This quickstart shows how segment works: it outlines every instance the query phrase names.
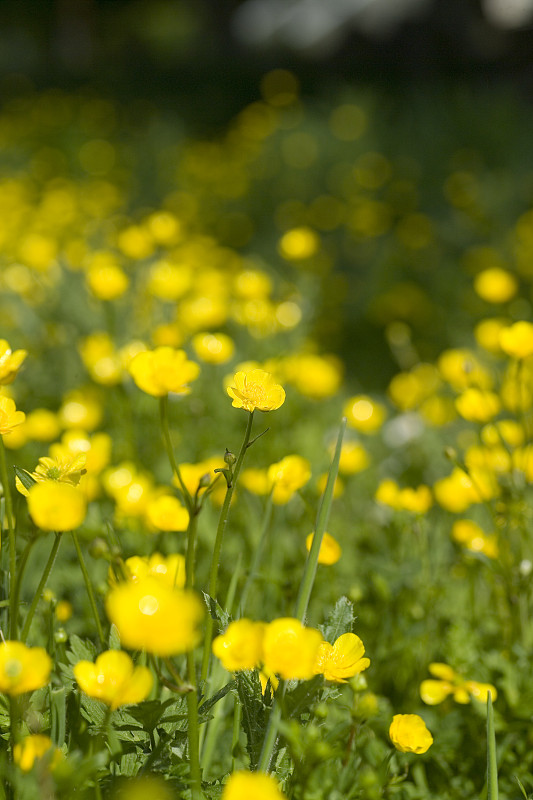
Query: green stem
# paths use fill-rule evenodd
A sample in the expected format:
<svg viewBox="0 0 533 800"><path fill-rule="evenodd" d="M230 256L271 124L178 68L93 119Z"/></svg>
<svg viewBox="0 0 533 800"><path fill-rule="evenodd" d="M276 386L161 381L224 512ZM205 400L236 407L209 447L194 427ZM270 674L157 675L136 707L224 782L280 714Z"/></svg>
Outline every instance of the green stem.
<svg viewBox="0 0 533 800"><path fill-rule="evenodd" d="M258 569L262 559L270 526L272 516L273 506L272 492L269 493L264 513L259 541L255 550L251 566L240 599L240 617L244 613L249 593L255 579L258 573Z"/></svg>
<svg viewBox="0 0 533 800"><path fill-rule="evenodd" d="M7 469L5 447L2 436L0 434L0 477L2 482L5 501L5 507L8 530L9 548L9 571L10 577L9 584L10 590L9 635L11 640L17 639L17 608L15 602L14 588L16 583L16 548L15 529L12 498Z"/></svg>
<svg viewBox="0 0 533 800"><path fill-rule="evenodd" d="M197 512L191 509L187 530L187 544L185 569L186 575L186 588L193 588L195 581L195 554L196 544L197 522Z"/></svg>
<svg viewBox="0 0 533 800"><path fill-rule="evenodd" d="M30 553L35 542L35 539L30 539L27 543L19 562L16 578L16 582L13 590L14 600L14 607L16 610L16 614L18 618L18 611L22 581Z"/></svg>
<svg viewBox="0 0 533 800"><path fill-rule="evenodd" d="M318 564L318 557L324 533L327 527L332 503L335 482L337 477L342 443L347 421L343 418L339 431L335 451L328 475L325 491L319 507L312 544L306 563L299 591L295 612L295 616L303 622L305 618Z"/></svg>
<svg viewBox="0 0 533 800"><path fill-rule="evenodd" d="M191 514L195 504L192 496L185 484L175 457L170 435L168 416L168 393L160 398L160 420L163 437L170 464L174 474L176 477L181 488L185 504Z"/></svg>
<svg viewBox="0 0 533 800"><path fill-rule="evenodd" d="M239 741L240 726L242 715L242 707L240 701L237 697L234 697L234 715L233 720L232 743L232 759L231 772L235 772L236 762L236 753Z"/></svg>
<svg viewBox="0 0 533 800"><path fill-rule="evenodd" d="M278 733L278 726L281 719L282 711L281 697L278 694L284 695L285 689L285 682L278 689L270 715L258 766L258 771L267 772L269 771Z"/></svg>
<svg viewBox="0 0 533 800"><path fill-rule="evenodd" d="M62 532L56 532L55 539L51 551L40 581L35 593L26 618L20 638L20 641L24 643L26 641L37 606L41 598L57 555L62 537Z"/></svg>
<svg viewBox="0 0 533 800"><path fill-rule="evenodd" d="M487 800L498 800L498 780L494 721L491 692L489 691L487 697L487 790Z"/></svg>
<svg viewBox="0 0 533 800"><path fill-rule="evenodd" d="M199 755L199 733L198 710L198 702L196 684L196 671L195 666L194 651L190 650L187 654L187 664L188 678L190 685L195 688L187 694L188 739L189 750L190 772L191 800L198 800L202 797L201 786L201 771Z"/></svg>
<svg viewBox="0 0 533 800"><path fill-rule="evenodd" d="M230 510L231 501L245 455L249 445L254 412L249 412L245 434L232 474L231 482L227 489L219 519L216 535L209 577L209 596L216 600L221 549L225 530L227 526ZM206 680L209 666L213 626L213 619L209 614L206 624L206 632L202 662L201 679Z"/></svg>
<svg viewBox="0 0 533 800"><path fill-rule="evenodd" d="M105 645L105 639L99 616L92 584L80 546L78 537L76 532L72 531L71 535L75 546L84 580L97 629L101 645Z"/></svg>

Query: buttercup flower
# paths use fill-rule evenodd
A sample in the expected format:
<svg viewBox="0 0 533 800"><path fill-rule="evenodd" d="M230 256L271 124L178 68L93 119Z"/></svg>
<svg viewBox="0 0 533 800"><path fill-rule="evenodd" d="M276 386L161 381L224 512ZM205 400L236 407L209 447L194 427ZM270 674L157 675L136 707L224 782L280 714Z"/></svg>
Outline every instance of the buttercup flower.
<svg viewBox="0 0 533 800"><path fill-rule="evenodd" d="M318 556L318 564L332 565L338 562L341 556L342 552L341 548L337 541L329 533L325 532L323 536ZM306 549L310 552L315 533L310 533L306 538Z"/></svg>
<svg viewBox="0 0 533 800"><path fill-rule="evenodd" d="M344 407L344 412L349 426L361 432L369 434L374 434L381 428L386 417L386 410L384 406L365 395L359 395L350 398L346 403Z"/></svg>
<svg viewBox="0 0 533 800"><path fill-rule="evenodd" d="M500 331L500 346L504 353L516 359L523 359L533 355L533 324L526 321L519 321Z"/></svg>
<svg viewBox="0 0 533 800"><path fill-rule="evenodd" d="M180 554L172 554L165 557L158 553L154 553L151 557L145 557L133 556L125 560L125 568L129 579L135 582L143 579L149 576L161 581L169 586L182 589L185 585L186 574L185 571L185 558Z"/></svg>
<svg viewBox="0 0 533 800"><path fill-rule="evenodd" d="M501 406L500 400L495 393L485 390L481 390L475 387L469 387L455 400L456 409L465 420L482 423L487 422L500 412Z"/></svg>
<svg viewBox="0 0 533 800"><path fill-rule="evenodd" d="M424 721L421 717L415 714L399 714L394 716L389 729L389 735L395 748L401 752L408 753L422 754L426 752L433 743L433 738Z"/></svg>
<svg viewBox="0 0 533 800"><path fill-rule="evenodd" d="M82 476L86 471L85 467L86 457L84 453L78 453L77 455L60 458L41 457L34 472L30 473L33 478L36 482L55 481L69 484L73 486L77 486ZM16 487L21 494L28 496L29 492L17 476L16 481Z"/></svg>
<svg viewBox="0 0 533 800"><path fill-rule="evenodd" d="M296 679L307 680L315 674L315 666L319 648L323 640L320 632L314 629L304 627L297 618L279 618L270 623L266 627L263 640L263 661L267 670L279 675L285 679Z"/></svg>
<svg viewBox="0 0 533 800"><path fill-rule="evenodd" d="M223 790L221 800L255 800L285 800L285 796L280 790L274 777L261 772L248 772L243 770L231 774Z"/></svg>
<svg viewBox="0 0 533 800"><path fill-rule="evenodd" d="M311 471L309 461L298 455L288 455L279 462L272 464L268 469L268 480L273 489L272 499L275 504L280 505L287 503L298 489L302 488L308 481L311 476Z"/></svg>
<svg viewBox="0 0 533 800"><path fill-rule="evenodd" d="M153 678L149 668L142 666L134 666L133 661L127 653L117 650L108 650L98 656L95 663L87 661L81 661L75 664L73 668L74 675L78 684L82 690L86 694L103 702L113 710L123 705L136 704L146 699L152 687Z"/></svg>
<svg viewBox="0 0 533 800"><path fill-rule="evenodd" d="M15 402L11 398L1 395L0 396L0 435L5 435L11 433L13 429L25 422L25 413L16 409Z"/></svg>
<svg viewBox="0 0 533 800"><path fill-rule="evenodd" d="M109 592L106 601L106 610L110 621L116 625L123 645L132 649L144 649L152 653L163 656L181 653L193 649L200 640L200 632L198 627L204 615L204 607L197 595L191 591L172 588L154 577L148 576L137 581L121 582Z"/></svg>
<svg viewBox="0 0 533 800"><path fill-rule="evenodd" d="M333 645L327 642L322 642L319 647L315 667L316 673L323 674L326 680L341 683L345 683L347 679L367 669L370 664L370 660L364 657L365 649L363 643L359 637L352 633L346 633L337 638Z"/></svg>
<svg viewBox="0 0 533 800"><path fill-rule="evenodd" d="M42 759L47 755L51 772L62 761L64 757L62 752L54 745L51 739L47 736L39 734L34 734L25 737L23 740L15 745L13 751L13 757L14 761L22 771L27 772L31 770L35 762Z"/></svg>
<svg viewBox="0 0 533 800"><path fill-rule="evenodd" d="M35 483L30 489L28 495L28 507L31 518L37 527L43 530L68 531L76 529L85 520L86 510L86 500L81 490L70 484L51 480Z"/></svg>
<svg viewBox="0 0 533 800"><path fill-rule="evenodd" d="M497 697L497 689L492 685L463 679L447 663L435 662L429 665L429 672L439 680L430 679L422 681L420 688L420 694L423 701L429 705L435 705L444 701L451 694L455 701L461 704L468 704L472 697L482 702L486 702L489 691L494 702Z"/></svg>
<svg viewBox="0 0 533 800"><path fill-rule="evenodd" d="M171 392L179 394L186 394L190 393L189 383L198 377L200 370L199 364L188 360L185 351L163 346L150 351L139 352L131 361L128 368L137 386L150 395L161 397Z"/></svg>
<svg viewBox="0 0 533 800"><path fill-rule="evenodd" d="M50 657L44 649L39 647L30 648L18 641L6 641L0 644L0 692L13 696L36 690L46 685L48 682L52 664Z"/></svg>
<svg viewBox="0 0 533 800"><path fill-rule="evenodd" d="M156 530L165 531L182 531L186 530L189 522L189 514L187 510L176 497L168 494L161 494L149 500L145 510L146 519L149 525Z"/></svg>
<svg viewBox="0 0 533 800"><path fill-rule="evenodd" d="M218 636L213 640L212 649L214 654L228 671L250 670L258 667L262 660L262 647L265 624L245 619L241 619L230 623L224 634Z"/></svg>
<svg viewBox="0 0 533 800"><path fill-rule="evenodd" d="M13 382L21 366L27 355L27 351L21 349L14 352L11 349L8 342L4 339L0 339L0 385L5 385Z"/></svg>
<svg viewBox="0 0 533 800"><path fill-rule="evenodd" d="M499 267L491 267L484 270L477 275L474 280L474 288L477 294L483 299L491 303L503 303L508 301L516 294L518 287L517 281L513 274Z"/></svg>
<svg viewBox="0 0 533 800"><path fill-rule="evenodd" d="M260 369L254 369L248 372L237 372L234 376L232 385L227 388L227 393L232 399L232 407L241 408L252 413L255 409L265 412L278 409L285 401L285 391L281 386L275 383L275 379L271 374Z"/></svg>

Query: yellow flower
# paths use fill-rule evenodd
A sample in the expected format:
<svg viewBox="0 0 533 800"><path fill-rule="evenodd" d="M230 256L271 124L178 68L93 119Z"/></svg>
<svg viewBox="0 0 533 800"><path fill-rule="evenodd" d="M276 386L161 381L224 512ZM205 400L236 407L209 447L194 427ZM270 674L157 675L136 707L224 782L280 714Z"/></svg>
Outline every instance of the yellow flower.
<svg viewBox="0 0 533 800"><path fill-rule="evenodd" d="M474 280L474 289L479 296L486 301L492 303L503 303L508 301L516 294L518 287L516 278L509 272L499 267L492 267L484 270L477 275Z"/></svg>
<svg viewBox="0 0 533 800"><path fill-rule="evenodd" d="M443 352L439 357L437 366L442 378L446 381L456 390L461 390L469 386L475 386L481 389L491 388L492 382L490 374L486 371L472 352L466 349L450 349Z"/></svg>
<svg viewBox="0 0 533 800"><path fill-rule="evenodd" d="M318 563L326 565L332 565L338 562L341 556L342 551L340 546L333 536L326 532L323 535L318 557ZM309 552L311 549L314 537L314 533L310 533L306 538L306 548Z"/></svg>
<svg viewBox="0 0 533 800"><path fill-rule="evenodd" d="M263 646L263 657L266 670L279 675L285 679L298 679L307 680L313 676L319 647L323 640L318 630L304 627L298 619L292 618L279 618L268 624L264 633Z"/></svg>
<svg viewBox="0 0 533 800"><path fill-rule="evenodd" d="M93 263L90 268L87 274L87 284L92 293L100 300L108 301L116 299L124 294L128 288L129 284L129 279L123 270L110 257L108 263Z"/></svg>
<svg viewBox="0 0 533 800"><path fill-rule="evenodd" d="M349 426L363 433L372 434L376 433L381 427L386 417L386 411L384 406L365 395L357 395L349 399L344 406L344 412Z"/></svg>
<svg viewBox="0 0 533 800"><path fill-rule="evenodd" d="M389 729L389 735L395 748L401 752L408 753L422 754L426 752L433 743L433 738L424 721L421 717L415 714L399 714L394 716Z"/></svg>
<svg viewBox="0 0 533 800"><path fill-rule="evenodd" d="M241 619L230 623L224 634L218 636L213 640L212 649L214 654L228 671L250 670L258 667L262 660L262 646L264 633L266 627L264 623L256 622L246 619Z"/></svg>
<svg viewBox="0 0 533 800"><path fill-rule="evenodd" d="M116 625L123 645L132 649L144 649L149 652L163 656L181 653L192 649L199 643L201 635L198 627L204 615L204 607L197 595L191 591L172 588L154 577L149 576L137 581L128 581L119 584L110 591L106 599L106 609L110 621Z"/></svg>
<svg viewBox="0 0 533 800"><path fill-rule="evenodd" d="M184 350L176 350L170 347L159 347L154 350L139 352L131 361L128 369L136 384L140 389L153 396L163 396L169 393L186 394L190 393L189 383L198 377L200 370L199 365L194 362L188 360Z"/></svg>
<svg viewBox="0 0 533 800"><path fill-rule="evenodd" d="M463 545L469 550L473 552L480 552L491 558L497 558L499 554L499 550L497 538L494 534L490 535L485 533L478 524L471 520L465 519L455 521L452 528L452 536L454 540Z"/></svg>
<svg viewBox="0 0 533 800"><path fill-rule="evenodd" d="M325 679L334 682L345 683L347 679L364 671L370 664L370 660L364 657L365 649L363 643L359 637L352 633L346 633L337 638L333 646L325 641L319 646L315 668L315 672L324 675Z"/></svg>
<svg viewBox="0 0 533 800"><path fill-rule="evenodd" d="M186 530L189 522L189 514L187 510L176 497L168 494L161 494L149 500L145 510L146 519L149 525L153 528L162 531L182 531Z"/></svg>
<svg viewBox="0 0 533 800"><path fill-rule="evenodd" d="M18 641L6 641L0 644L0 692L13 696L36 690L48 684L52 663L50 657L44 649L39 647L30 648Z"/></svg>
<svg viewBox="0 0 533 800"><path fill-rule="evenodd" d="M318 400L334 396L339 390L342 379L342 367L340 363L335 357L321 356L313 354L302 354L288 357L283 360L283 369L287 379L300 393L307 397Z"/></svg>
<svg viewBox="0 0 533 800"><path fill-rule="evenodd" d="M385 479L379 484L375 494L375 498L377 502L395 509L400 509L400 489L397 483L391 479Z"/></svg>
<svg viewBox="0 0 533 800"><path fill-rule="evenodd" d="M471 697L486 703L488 693L491 693L493 702L497 697L497 691L494 685L465 680L448 665L440 662L434 662L429 665L429 671L437 680L430 679L422 681L420 688L420 695L423 701L429 705L441 704L449 695L453 695L454 700L462 705L470 702Z"/></svg>
<svg viewBox="0 0 533 800"><path fill-rule="evenodd" d="M487 318L480 321L474 328L474 335L476 340L479 345L489 352L495 354L501 354L500 337L501 331L509 325L504 319L494 318Z"/></svg>
<svg viewBox="0 0 533 800"><path fill-rule="evenodd" d="M278 249L283 258L292 261L298 261L308 259L316 253L320 245L320 240L317 234L311 228L304 226L291 229L284 234L279 242Z"/></svg>
<svg viewBox="0 0 533 800"><path fill-rule="evenodd" d="M64 757L62 752L54 745L51 739L47 736L39 734L34 734L25 737L23 740L15 745L13 751L13 757L14 761L22 771L29 772L32 768L36 760L40 761L43 757L48 756L47 760L51 771L62 761Z"/></svg>
<svg viewBox="0 0 533 800"><path fill-rule="evenodd" d="M98 656L95 663L87 661L81 661L75 664L73 668L74 675L78 684L84 693L103 702L113 710L123 705L138 703L146 699L152 688L153 678L149 668L142 666L134 666L133 661L127 653L117 650L108 650Z"/></svg>
<svg viewBox="0 0 533 800"><path fill-rule="evenodd" d="M53 441L60 434L60 427L57 415L47 409L42 408L38 408L26 415L26 436L31 440L44 442Z"/></svg>
<svg viewBox="0 0 533 800"><path fill-rule="evenodd" d="M80 356L92 379L97 383L110 386L116 384L121 380L123 370L120 357L115 348L114 342L107 332L95 332L82 340L79 345Z"/></svg>
<svg viewBox="0 0 533 800"><path fill-rule="evenodd" d="M500 412L501 405L500 400L495 393L473 387L469 387L455 400L456 409L465 420L483 423L487 422Z"/></svg>
<svg viewBox="0 0 533 800"><path fill-rule="evenodd" d="M238 372L234 375L233 384L227 388L227 393L232 399L232 407L241 408L252 413L255 409L265 412L278 409L285 402L285 392L283 388L274 382L274 378L271 374L260 369L254 369L249 372Z"/></svg>
<svg viewBox="0 0 533 800"><path fill-rule="evenodd" d="M0 395L0 435L5 435L11 433L14 428L24 423L26 417L24 412L17 410L15 403L10 397Z"/></svg>
<svg viewBox="0 0 533 800"><path fill-rule="evenodd" d="M9 344L6 340L0 338L0 385L5 385L13 382L21 366L27 355L27 351L21 349L14 352L10 349Z"/></svg>
<svg viewBox="0 0 533 800"><path fill-rule="evenodd" d="M273 486L273 503L280 505L287 503L292 497L296 491L304 486L311 477L311 471L309 462L304 458L298 455L288 455L279 462L272 464L268 469L268 479L271 486Z"/></svg>
<svg viewBox="0 0 533 800"><path fill-rule="evenodd" d="M503 329L500 333L500 346L504 353L516 359L523 359L533 355L533 324L526 321L518 321L512 325Z"/></svg>
<svg viewBox="0 0 533 800"><path fill-rule="evenodd" d="M235 772L230 775L222 793L221 800L285 800L285 796L281 791L274 777L261 772L249 772L243 771Z"/></svg>
<svg viewBox="0 0 533 800"><path fill-rule="evenodd" d="M398 499L399 507L403 510L422 514L426 513L433 504L433 500L431 490L426 485L421 485L416 488L407 487L399 490Z"/></svg>
<svg viewBox="0 0 533 800"><path fill-rule="evenodd" d="M47 480L35 484L30 488L28 496L28 507L31 518L37 527L43 530L64 531L69 531L79 527L85 518L86 512L86 501L82 491L68 483L62 483L52 480Z"/></svg>
<svg viewBox="0 0 533 800"><path fill-rule="evenodd" d="M347 475L354 474L364 470L369 466L370 460L367 450L358 442L345 442L342 446L339 464L339 470L342 474Z"/></svg>
<svg viewBox="0 0 533 800"><path fill-rule="evenodd" d="M223 333L198 333L192 339L192 345L197 355L201 360L211 364L221 364L225 363L231 359L235 350L235 346L233 340L227 335Z"/></svg>
<svg viewBox="0 0 533 800"><path fill-rule="evenodd" d="M74 456L68 456L65 458L59 458L41 457L35 470L31 475L37 482L53 481L77 486L82 476L86 471L85 467L86 457L82 452ZM27 497L29 493L17 476L16 481L16 486L19 492Z"/></svg>
<svg viewBox="0 0 533 800"><path fill-rule="evenodd" d="M266 469L250 468L243 470L240 474L240 484L253 494L260 495L267 495L271 488L271 484L268 478L268 472Z"/></svg>
<svg viewBox="0 0 533 800"><path fill-rule="evenodd" d="M168 556L163 556L157 552L148 557L133 556L125 560L126 571L130 580L135 582L143 579L148 576L158 579L169 586L181 589L185 586L186 573L185 572L185 558L180 554L172 554Z"/></svg>
<svg viewBox="0 0 533 800"><path fill-rule="evenodd" d="M72 617L73 612L73 608L70 602L65 600L62 600L57 603L55 610L55 614L57 619L61 622L65 622Z"/></svg>

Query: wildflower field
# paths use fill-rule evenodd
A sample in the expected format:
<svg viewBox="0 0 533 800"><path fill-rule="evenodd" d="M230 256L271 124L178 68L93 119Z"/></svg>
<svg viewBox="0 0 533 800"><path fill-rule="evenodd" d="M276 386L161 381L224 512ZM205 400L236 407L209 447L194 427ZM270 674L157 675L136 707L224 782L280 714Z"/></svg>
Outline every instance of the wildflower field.
<svg viewBox="0 0 533 800"><path fill-rule="evenodd" d="M391 99L374 87L306 99L295 74L278 68L265 74L251 102L216 137L200 138L178 117L141 102L131 107L91 92L19 91L0 110L0 473L1 485L0 799L79 798L270 800L521 798L533 791L532 579L533 385L533 173L528 165L533 122L529 111L504 91L487 96L467 88Z"/></svg>

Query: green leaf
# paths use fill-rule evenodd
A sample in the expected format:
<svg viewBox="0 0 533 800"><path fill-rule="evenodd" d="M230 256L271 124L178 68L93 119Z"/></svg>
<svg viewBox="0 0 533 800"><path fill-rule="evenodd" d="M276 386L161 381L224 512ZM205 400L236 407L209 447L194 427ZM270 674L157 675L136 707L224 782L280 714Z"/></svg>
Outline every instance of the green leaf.
<svg viewBox="0 0 533 800"><path fill-rule="evenodd" d="M227 695L230 690L236 688L236 681L233 680L229 682L217 692L209 698L204 701L199 705L198 710L200 717L205 714L220 700Z"/></svg>
<svg viewBox="0 0 533 800"><path fill-rule="evenodd" d="M268 721L267 711L263 703L261 687L258 672L254 671L240 671L235 674L235 679L238 697L242 706L242 723L247 739L247 750L250 760L250 769L254 770L258 766Z"/></svg>
<svg viewBox="0 0 533 800"><path fill-rule="evenodd" d="M354 620L353 605L349 599L343 596L338 600L328 618L323 626L319 626L324 638L332 645L338 637L344 634L352 631L353 624Z"/></svg>
<svg viewBox="0 0 533 800"><path fill-rule="evenodd" d="M206 603L209 612L212 619L219 622L223 631L227 627L231 618L229 613L223 609L215 599L205 592L203 592L204 599Z"/></svg>
<svg viewBox="0 0 533 800"><path fill-rule="evenodd" d="M487 800L498 800L498 780L494 721L491 692L489 691L487 697Z"/></svg>
<svg viewBox="0 0 533 800"><path fill-rule="evenodd" d="M73 664L83 660L94 661L97 654L96 647L88 640L83 640L77 635L73 634L70 638L70 651L67 651L67 657L70 663Z"/></svg>
<svg viewBox="0 0 533 800"><path fill-rule="evenodd" d="M109 650L121 650L120 636L117 628L115 624L112 624L110 629L109 638Z"/></svg>
<svg viewBox="0 0 533 800"><path fill-rule="evenodd" d="M15 465L13 468L16 476L20 481L25 489L29 491L33 485L37 482L30 473L26 470Z"/></svg>
<svg viewBox="0 0 533 800"><path fill-rule="evenodd" d="M176 711L181 704L177 703L175 698L173 697L163 702L156 700L143 702L138 704L130 709L131 716L140 723L147 732L151 733L156 727L167 710L174 706Z"/></svg>

